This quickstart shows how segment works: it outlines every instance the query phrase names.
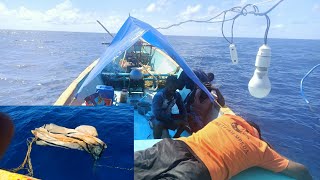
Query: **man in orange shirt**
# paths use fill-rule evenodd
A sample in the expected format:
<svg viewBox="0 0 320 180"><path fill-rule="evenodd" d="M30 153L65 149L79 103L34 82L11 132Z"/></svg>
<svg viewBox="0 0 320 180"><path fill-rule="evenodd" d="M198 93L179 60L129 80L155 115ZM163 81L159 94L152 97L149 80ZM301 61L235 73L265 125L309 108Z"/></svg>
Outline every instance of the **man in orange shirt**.
<svg viewBox="0 0 320 180"><path fill-rule="evenodd" d="M254 166L261 167L276 172L280 172L297 179L302 179L307 180L312 178L307 169L301 164L291 161L280 155L275 151L261 138L260 129L256 124L248 122L238 116L232 115L224 115L211 122L202 129L188 137L179 138L178 140L165 139L156 144L152 147L142 151L135 152L134 159L134 163L135 179L199 179L203 180L207 179L218 180L229 179L244 170Z"/></svg>

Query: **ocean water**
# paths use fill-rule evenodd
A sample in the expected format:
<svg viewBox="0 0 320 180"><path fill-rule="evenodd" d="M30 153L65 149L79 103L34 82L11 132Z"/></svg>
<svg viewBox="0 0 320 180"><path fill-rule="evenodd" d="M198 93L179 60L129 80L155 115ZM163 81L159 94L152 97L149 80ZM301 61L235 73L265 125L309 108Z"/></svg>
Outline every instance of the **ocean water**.
<svg viewBox="0 0 320 180"><path fill-rule="evenodd" d="M271 66L269 70L269 76L272 86L270 94L265 99L258 99L249 95L247 85L254 72L255 59L258 49L263 43L263 38L235 38L239 60L239 65L232 65L230 58L228 44L223 38L213 37L168 36L169 40L177 52L184 58L192 69L202 69L208 72L214 72L216 77L214 82L220 89L226 100L227 105L236 113L249 120L257 122L261 127L263 135L279 152L290 159L303 163L310 169L314 179L320 179L320 156L320 109L320 67L316 69L305 81L304 85L305 93L311 105L307 105L300 94L300 82L302 77L314 66L320 63L320 40L269 39L268 43L272 50ZM24 31L15 31L1 30L0 35L0 105L51 105L68 86L89 64L103 53L106 47L100 42L110 42L110 38L106 34L58 32Z"/></svg>
<svg viewBox="0 0 320 180"><path fill-rule="evenodd" d="M30 137L34 137L30 130L43 126L45 124L52 123L69 128L75 128L80 125L90 125L96 127L98 134L98 138L107 144L107 147L100 158L95 162L92 156L88 153L84 151L47 146L32 145L31 160L34 172L34 177L48 180L67 179L133 179L133 108L122 106L124 107L65 107L43 106L1 106L0 111L8 114L12 117L15 127L15 133L10 145L0 162L0 168L9 169L18 167L24 160L27 150L26 140ZM22 171L19 173L26 173L26 171Z"/></svg>

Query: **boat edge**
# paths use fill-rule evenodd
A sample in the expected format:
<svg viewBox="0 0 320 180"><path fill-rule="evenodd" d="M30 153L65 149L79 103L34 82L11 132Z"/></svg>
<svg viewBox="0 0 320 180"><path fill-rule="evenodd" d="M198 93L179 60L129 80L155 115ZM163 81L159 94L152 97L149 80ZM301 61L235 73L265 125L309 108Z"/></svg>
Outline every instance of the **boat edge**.
<svg viewBox="0 0 320 180"><path fill-rule="evenodd" d="M94 67L95 67L99 60L99 58L94 61L82 72L80 74L68 87L59 97L54 104L54 106L61 106L68 105L71 103L72 93L73 95L75 91L80 82L82 81L84 77L88 75Z"/></svg>

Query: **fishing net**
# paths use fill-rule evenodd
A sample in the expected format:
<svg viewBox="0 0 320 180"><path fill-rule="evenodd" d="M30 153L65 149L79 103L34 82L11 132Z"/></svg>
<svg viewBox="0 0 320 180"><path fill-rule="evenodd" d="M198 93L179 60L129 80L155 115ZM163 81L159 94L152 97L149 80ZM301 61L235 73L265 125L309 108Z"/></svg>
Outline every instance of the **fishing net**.
<svg viewBox="0 0 320 180"><path fill-rule="evenodd" d="M20 166L14 169L9 170L12 172L17 172L25 168L28 172L27 176L33 176L33 170L30 156L32 148L33 143L36 143L38 145L45 145L64 148L71 149L76 149L88 152L96 160L100 158L104 150L108 146L104 142L97 138L98 134L95 128L91 126L83 125L79 126L74 129L70 129L60 126L53 124L47 124L31 131L35 137L27 140L28 149L24 160Z"/></svg>

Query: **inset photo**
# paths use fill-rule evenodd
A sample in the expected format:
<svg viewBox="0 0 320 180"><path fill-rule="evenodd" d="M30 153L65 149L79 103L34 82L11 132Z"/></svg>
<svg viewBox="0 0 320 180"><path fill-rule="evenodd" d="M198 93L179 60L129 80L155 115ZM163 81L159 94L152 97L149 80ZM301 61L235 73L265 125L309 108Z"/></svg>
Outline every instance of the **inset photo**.
<svg viewBox="0 0 320 180"><path fill-rule="evenodd" d="M123 107L111 108L113 107L70 107L38 106L5 106L0 108L0 179L44 179L48 180L53 179L133 179L133 108Z"/></svg>

